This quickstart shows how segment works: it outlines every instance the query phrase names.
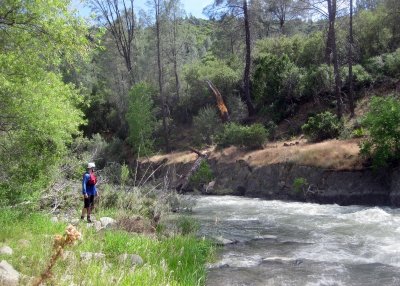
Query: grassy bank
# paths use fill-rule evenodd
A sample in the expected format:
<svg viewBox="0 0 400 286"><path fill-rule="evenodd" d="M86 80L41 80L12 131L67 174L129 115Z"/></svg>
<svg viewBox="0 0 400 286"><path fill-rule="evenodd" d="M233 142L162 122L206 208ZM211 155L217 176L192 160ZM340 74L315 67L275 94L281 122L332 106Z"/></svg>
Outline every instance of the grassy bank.
<svg viewBox="0 0 400 286"><path fill-rule="evenodd" d="M69 247L70 253L56 264L53 272L52 285L196 285L203 285L205 281L205 264L213 250L210 242L190 236L176 235L159 237L132 233L120 230L104 230L97 232L92 228L88 228L86 222L80 222L76 227L82 235L82 239L74 246ZM44 270L51 256L54 234L64 234L67 223L57 222L51 222L50 217L42 213L36 212L28 215L19 210L1 209L0 214L0 247L8 244L15 252L10 256L0 255L0 260L7 260L18 271L27 277L23 278L22 283L24 285L29 282L29 277L37 277ZM143 265L133 267L118 261L118 256L125 253L140 255L143 259ZM105 253L105 259L97 261L93 259L88 262L82 261L79 256L82 252Z"/></svg>

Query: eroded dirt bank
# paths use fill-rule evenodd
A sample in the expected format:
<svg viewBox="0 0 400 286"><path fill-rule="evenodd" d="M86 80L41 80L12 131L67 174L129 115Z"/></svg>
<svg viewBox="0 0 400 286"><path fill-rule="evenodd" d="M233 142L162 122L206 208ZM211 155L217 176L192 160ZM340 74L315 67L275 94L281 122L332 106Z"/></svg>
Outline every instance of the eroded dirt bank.
<svg viewBox="0 0 400 286"><path fill-rule="evenodd" d="M231 194L269 199L277 199L303 201L323 203L336 203L342 205L356 204L400 206L400 169L389 172L376 172L364 167L362 160L358 155L358 140L346 141L332 140L317 144L309 144L301 141L270 143L261 150L247 152L233 147L221 150L208 149L202 151L209 154L208 161L215 177L212 187L203 189L204 194ZM154 174L155 178L168 177L172 183L186 173L198 156L190 152L179 152L150 158L141 161L140 170L142 174L149 168L148 173L152 170L157 170Z"/></svg>

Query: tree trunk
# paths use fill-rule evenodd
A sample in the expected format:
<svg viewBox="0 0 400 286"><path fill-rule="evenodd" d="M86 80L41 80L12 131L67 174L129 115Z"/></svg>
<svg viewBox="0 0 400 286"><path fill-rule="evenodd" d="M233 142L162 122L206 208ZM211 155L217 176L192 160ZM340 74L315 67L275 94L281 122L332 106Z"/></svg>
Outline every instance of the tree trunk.
<svg viewBox="0 0 400 286"><path fill-rule="evenodd" d="M352 69L353 65L353 45L354 41L353 36L353 0L350 0L350 13L349 34L349 83L349 98L350 116L354 118L354 111L355 107L354 106L353 85L353 73Z"/></svg>
<svg viewBox="0 0 400 286"><path fill-rule="evenodd" d="M176 182L173 186L178 192L182 192L185 191L188 186L189 185L191 176L198 170L203 160L207 160L208 156L203 154L195 149L189 148L190 150L198 155L198 157L189 170L186 174L185 176L184 176Z"/></svg>
<svg viewBox="0 0 400 286"><path fill-rule="evenodd" d="M329 26L327 45L327 59L329 56L329 65L333 61L334 68L335 84L335 96L337 103L337 117L341 120L342 114L341 91L341 83L339 67L337 54L336 39L335 27L336 13L337 6L336 4L336 0L327 0L328 4Z"/></svg>
<svg viewBox="0 0 400 286"><path fill-rule="evenodd" d="M154 0L156 17L156 27L157 49L157 55L158 75L159 91L161 99L162 109L162 118L164 142L165 146L165 151L168 152L170 151L169 144L168 128L167 119L167 103L166 98L163 91L163 79L161 59L161 50L160 27L160 4L159 0Z"/></svg>
<svg viewBox="0 0 400 286"><path fill-rule="evenodd" d="M243 0L244 22L245 30L245 34L246 56L245 60L244 79L244 94L249 116L251 116L255 114L255 109L253 104L251 100L250 89L250 75L251 55L251 51L250 28L249 17L248 15L247 0Z"/></svg>
<svg viewBox="0 0 400 286"><path fill-rule="evenodd" d="M178 62L177 55L177 42L176 44L177 38L177 29L176 24L177 26L177 21L175 17L174 16L174 21L173 26L174 24L173 33L173 58L174 64L173 62L174 68L174 72L176 87L176 96L179 101L180 95L180 82L178 72L178 65L177 60Z"/></svg>

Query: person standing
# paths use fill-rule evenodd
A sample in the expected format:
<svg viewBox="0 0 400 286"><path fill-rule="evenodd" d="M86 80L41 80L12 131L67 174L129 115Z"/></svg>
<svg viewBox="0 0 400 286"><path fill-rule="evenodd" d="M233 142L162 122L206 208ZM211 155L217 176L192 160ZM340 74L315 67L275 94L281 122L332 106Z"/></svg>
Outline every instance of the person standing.
<svg viewBox="0 0 400 286"><path fill-rule="evenodd" d="M94 201L95 197L99 195L97 190L96 187L97 179L94 173L95 163L91 162L87 164L87 171L84 173L82 181L82 193L84 202L84 206L82 210L81 219L84 219L86 213L87 217L87 222L92 223L90 215L94 205Z"/></svg>

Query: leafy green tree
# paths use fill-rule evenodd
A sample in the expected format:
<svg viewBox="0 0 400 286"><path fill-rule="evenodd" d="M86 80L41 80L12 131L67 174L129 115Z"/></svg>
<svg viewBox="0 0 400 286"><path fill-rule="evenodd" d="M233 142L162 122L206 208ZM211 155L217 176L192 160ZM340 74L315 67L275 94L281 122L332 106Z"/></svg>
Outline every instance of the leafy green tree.
<svg viewBox="0 0 400 286"><path fill-rule="evenodd" d="M19 198L33 196L36 191L48 185L54 167L58 165L66 151L66 146L78 132L78 127L84 123L83 114L77 107L81 100L78 90L71 84L65 84L62 79L59 68L60 62L68 62L72 65L76 58L84 59L89 47L85 35L88 31L82 21L69 11L69 1L40 1L4 0L0 6L0 147L0 177L1 201L6 204L8 200L18 201Z"/></svg>
<svg viewBox="0 0 400 286"><path fill-rule="evenodd" d="M399 128L400 124L400 100L392 96L387 98L377 97L372 97L370 104L370 109L363 120L362 125L367 131L369 133L369 137L361 144L361 154L372 158L374 167L384 167L396 162L400 159L400 132Z"/></svg>
<svg viewBox="0 0 400 286"><path fill-rule="evenodd" d="M280 121L292 112L293 112L296 104L302 95L302 85L301 87L302 70L293 64L286 55L280 57L269 54L255 60L255 69L253 77L253 88L256 101L260 109L271 119L276 121Z"/></svg>
<svg viewBox="0 0 400 286"><path fill-rule="evenodd" d="M136 153L140 151L140 152L145 154L152 151L154 143L152 137L155 127L155 118L153 112L154 106L152 98L156 95L156 90L148 84L142 82L134 85L129 94L130 99L129 104L129 109L127 113L127 120L129 127L129 134L128 141Z"/></svg>

